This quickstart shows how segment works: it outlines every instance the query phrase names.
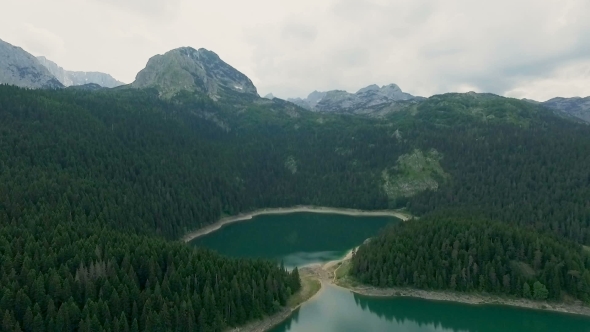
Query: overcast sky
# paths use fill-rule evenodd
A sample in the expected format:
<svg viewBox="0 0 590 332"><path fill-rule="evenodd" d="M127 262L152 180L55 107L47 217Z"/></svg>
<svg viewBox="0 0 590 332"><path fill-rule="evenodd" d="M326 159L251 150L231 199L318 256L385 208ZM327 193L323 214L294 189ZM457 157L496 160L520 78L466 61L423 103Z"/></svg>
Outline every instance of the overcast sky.
<svg viewBox="0 0 590 332"><path fill-rule="evenodd" d="M555 96L590 96L590 0L499 0L491 1L469 0L226 0L1 0L0 39L21 47L35 55L44 55L68 70L103 71L129 84L152 56L182 46L213 50L224 60L251 78L262 96L270 92L279 97L303 97L314 90L342 89L352 92L373 83L381 85L396 83L406 92L423 96L452 91L491 92L512 97L545 100Z"/></svg>

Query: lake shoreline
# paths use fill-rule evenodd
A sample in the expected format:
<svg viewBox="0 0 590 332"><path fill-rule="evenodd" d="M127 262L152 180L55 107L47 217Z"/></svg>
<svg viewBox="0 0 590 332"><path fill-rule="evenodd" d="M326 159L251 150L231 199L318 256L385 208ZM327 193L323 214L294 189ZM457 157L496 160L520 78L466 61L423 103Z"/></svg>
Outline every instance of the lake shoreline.
<svg viewBox="0 0 590 332"><path fill-rule="evenodd" d="M391 216L406 221L414 217L410 214L395 210L364 210L341 208L310 206L305 206L297 206L285 208L269 208L256 210L248 213L243 213L233 216L225 217L220 219L216 222L188 233L182 239L183 242L189 242L197 238L214 232L229 224L237 222L250 220L256 216L265 215L270 215L298 213L304 212L311 213L336 214L355 216Z"/></svg>
<svg viewBox="0 0 590 332"><path fill-rule="evenodd" d="M276 327L288 319L303 305L313 300L319 296L325 288L324 282L312 275L306 275L305 273L301 275L302 283L304 278L312 281L317 281L320 283L320 287L314 292L308 297L301 300L301 302L291 306L283 308L281 311L270 316L265 317L258 321L250 322L245 325L231 329L227 332L266 332ZM306 291L302 289L301 292Z"/></svg>
<svg viewBox="0 0 590 332"><path fill-rule="evenodd" d="M352 285L349 280L338 280L334 275L333 280L333 285L362 296L386 298L407 297L418 298L433 301L443 301L467 304L470 305L493 305L508 306L528 309L549 311L575 315L590 316L590 307L580 304L576 304L545 302L540 302L526 299L510 298L480 293L463 293L448 291L432 291L419 289L398 287L396 288L379 288L362 284L356 285ZM346 262L343 259L341 263Z"/></svg>
<svg viewBox="0 0 590 332"><path fill-rule="evenodd" d="M550 311L563 314L590 316L590 307L580 304L540 302L525 299L509 298L493 295L473 293L463 293L447 291L431 291L409 288L380 288L359 284L353 284L347 277L337 278L336 271L345 263L349 263L354 249L350 249L343 258L323 263L315 263L299 267L299 272L302 278L305 277L319 280L321 286L315 293L295 306L287 307L273 315L231 330L233 332L260 332L269 331L291 317L300 307L318 297L327 286L334 286L362 296L385 298L406 297L418 298L431 301L443 301L475 305L490 305L509 306L527 309ZM246 221L261 215L276 215L306 212L311 213L337 214L353 216L390 216L406 221L414 217L398 210L375 210L371 211L351 209L309 206L296 206L287 208L272 208L262 209L223 218L212 224L187 234L182 240L187 242L216 231L229 224L242 221Z"/></svg>
<svg viewBox="0 0 590 332"><path fill-rule="evenodd" d="M525 299L511 299L489 295L470 293L459 293L440 291L429 291L417 289L405 288L393 288L381 289L364 286L345 286L336 283L334 285L350 291L359 295L371 297L381 297L385 298L406 297L418 298L431 301L443 301L467 304L470 305L490 305L509 306L528 309L550 311L566 314L590 316L590 308L582 305L578 305L562 303L538 302Z"/></svg>

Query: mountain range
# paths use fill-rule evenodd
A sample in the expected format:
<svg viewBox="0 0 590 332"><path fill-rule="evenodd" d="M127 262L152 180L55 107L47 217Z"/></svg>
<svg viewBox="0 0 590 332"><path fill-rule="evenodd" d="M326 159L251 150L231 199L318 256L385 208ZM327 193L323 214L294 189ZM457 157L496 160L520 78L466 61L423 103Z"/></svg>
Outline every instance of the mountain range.
<svg viewBox="0 0 590 332"><path fill-rule="evenodd" d="M156 55L149 59L145 67L137 74L134 82L127 86L133 88L155 88L162 98L170 98L183 91L202 93L214 100L244 98L251 100L259 98L256 87L248 77L221 59L215 52L202 48L180 47L160 55ZM112 88L125 85L108 74L95 72L68 71L43 56L35 57L22 49L0 40L0 83L30 88L57 88L77 86L87 90L94 90L100 87ZM402 91L398 85L392 84L380 86L373 84L352 93L342 90L314 91L305 98L289 98L287 101L307 110L318 112L353 114L380 116L414 105L425 99ZM544 102L523 99L528 102L542 105L562 115L573 117L586 122L590 122L590 97L582 98L578 97L570 98L557 97ZM267 94L266 99L279 100L271 94Z"/></svg>
<svg viewBox="0 0 590 332"><path fill-rule="evenodd" d="M63 87L63 84L58 81L47 69L38 62L36 58L22 49L0 40L0 83L29 88L48 88L50 89Z"/></svg>
<svg viewBox="0 0 590 332"><path fill-rule="evenodd" d="M224 257L212 251L182 243L178 240L223 218L262 209L298 206L320 206L377 211L400 209L418 218L388 228L356 251L347 271L336 273L360 286L396 286L474 294L485 292L497 299L524 298L537 307L564 302L590 306L590 204L590 126L572 118L583 113L584 100L525 101L486 93L447 93L423 98L407 95L396 86L369 86L353 94L342 91L313 93L302 106L270 95L261 99L251 80L210 51L183 47L151 58L132 84L110 89L92 83L64 88L60 82L30 54L11 46L3 49L1 73L12 80L0 86L0 290L1 331L234 331L259 318L291 312L290 303L301 304L301 281L297 268L289 272L274 261ZM342 235L355 230L336 227L327 231ZM265 235L284 241L285 235L266 230ZM317 240L317 225L304 233Z"/></svg>
<svg viewBox="0 0 590 332"><path fill-rule="evenodd" d="M29 88L40 89L51 89L90 84L97 84L103 87L112 88L125 84L115 79L111 75L99 72L68 71L43 56L36 57L21 48L0 40L0 84L6 84Z"/></svg>
<svg viewBox="0 0 590 332"><path fill-rule="evenodd" d="M391 84L380 87L377 85L373 84L359 90L355 93L351 93L341 90L333 90L325 92L314 91L308 95L306 99L296 98L287 100L309 110L320 112L338 112L359 114L370 113L375 113L381 111L389 111L400 105L405 105L425 98L420 97L416 97L404 92L395 84Z"/></svg>
<svg viewBox="0 0 590 332"><path fill-rule="evenodd" d="M126 84L117 80L110 75L105 73L97 72L69 71L64 69L55 63L43 56L39 56L37 59L49 72L65 86L76 86L88 84L97 84L103 87L111 88Z"/></svg>

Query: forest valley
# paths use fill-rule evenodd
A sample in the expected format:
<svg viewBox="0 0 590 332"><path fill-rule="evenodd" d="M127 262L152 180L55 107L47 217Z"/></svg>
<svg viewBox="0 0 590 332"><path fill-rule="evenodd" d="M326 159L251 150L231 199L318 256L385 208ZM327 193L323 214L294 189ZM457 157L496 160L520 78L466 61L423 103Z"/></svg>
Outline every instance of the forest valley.
<svg viewBox="0 0 590 332"><path fill-rule="evenodd" d="M179 240L184 234L217 221L220 217L263 208L309 205L364 209L404 209L421 218L387 228L355 253L351 275L362 282L382 287L400 285L428 289L450 289L463 292L482 291L556 302L568 297L590 304L590 255L583 245L590 246L590 127L527 102L486 94L447 94L434 96L378 118L307 111L283 100L234 96L217 102L197 93L180 93L164 101L154 89L30 90L0 85L0 314L3 331L221 331L279 311L301 286L297 270L288 271L274 261L226 258L205 249L192 248Z"/></svg>

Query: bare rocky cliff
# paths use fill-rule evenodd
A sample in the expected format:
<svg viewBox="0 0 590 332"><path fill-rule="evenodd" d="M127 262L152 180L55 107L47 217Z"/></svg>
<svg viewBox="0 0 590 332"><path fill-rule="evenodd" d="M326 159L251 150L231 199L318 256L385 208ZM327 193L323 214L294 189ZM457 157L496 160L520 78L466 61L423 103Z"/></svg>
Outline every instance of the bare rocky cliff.
<svg viewBox="0 0 590 332"><path fill-rule="evenodd" d="M162 98L171 97L182 90L200 92L209 95L212 99L216 100L227 94L245 94L258 97L256 88L248 77L220 59L218 55L211 51L202 48L198 50L190 47L182 47L170 51L162 55L157 55L149 59L145 68L139 72L131 86L137 88L143 88L152 87L158 89Z"/></svg>
<svg viewBox="0 0 590 332"><path fill-rule="evenodd" d="M45 67L41 65L35 57L21 48L0 40L0 84L6 84L35 89L44 88L55 89L64 87Z"/></svg>
<svg viewBox="0 0 590 332"><path fill-rule="evenodd" d="M287 100L312 111L325 112L335 112L360 114L377 112L387 108L395 107L398 104L404 104L423 99L420 97L416 97L404 92L395 84L391 84L380 87L374 84L361 89L355 93L351 93L341 90L333 90L325 92L314 91L305 99L298 98Z"/></svg>

